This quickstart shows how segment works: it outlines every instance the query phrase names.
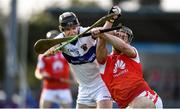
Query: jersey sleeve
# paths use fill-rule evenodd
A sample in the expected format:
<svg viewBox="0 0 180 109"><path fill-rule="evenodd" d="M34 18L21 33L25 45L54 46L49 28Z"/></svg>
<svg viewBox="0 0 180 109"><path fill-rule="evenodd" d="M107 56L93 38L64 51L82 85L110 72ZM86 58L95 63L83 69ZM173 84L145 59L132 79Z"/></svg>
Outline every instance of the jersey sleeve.
<svg viewBox="0 0 180 109"><path fill-rule="evenodd" d="M89 40L94 44L92 45L96 45L97 41L97 40L92 38L92 36L89 36Z"/></svg>
<svg viewBox="0 0 180 109"><path fill-rule="evenodd" d="M133 49L134 49L136 53L136 57L132 58L131 59L138 63L140 63L140 59L139 54L136 48L134 46Z"/></svg>
<svg viewBox="0 0 180 109"><path fill-rule="evenodd" d="M64 37L63 33L61 33L57 35L54 39L63 38Z"/></svg>
<svg viewBox="0 0 180 109"><path fill-rule="evenodd" d="M40 55L39 54L37 65L37 69L39 69L41 73L41 70L42 72L45 66L45 62L44 64L43 57Z"/></svg>

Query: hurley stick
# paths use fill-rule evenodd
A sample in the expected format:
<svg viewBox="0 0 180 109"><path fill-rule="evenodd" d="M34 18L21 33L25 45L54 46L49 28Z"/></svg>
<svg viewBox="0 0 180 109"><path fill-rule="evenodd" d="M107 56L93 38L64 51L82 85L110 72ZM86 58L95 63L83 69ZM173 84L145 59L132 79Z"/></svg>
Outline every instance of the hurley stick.
<svg viewBox="0 0 180 109"><path fill-rule="evenodd" d="M45 41L40 43L43 43L42 45L38 44L37 43L36 48L35 50L39 50L40 51L36 51L36 53L41 54L45 52L50 48L53 46L50 46L51 44L54 45L51 43L51 40L43 40ZM120 29L122 26L120 25L115 27L114 27L101 30L100 29L100 33L108 32L111 31ZM66 40L67 40L67 38L71 39L75 36L69 36L71 37L60 38L62 42ZM61 41L59 39L55 39L52 41L54 44L55 45L60 44L58 43L57 42ZM86 37L91 35L91 33L89 32L84 34L80 37ZM46 42L46 45L43 45L45 44ZM39 46L39 49L36 49L38 48ZM43 41L42 39L41 41ZM56 42L54 41L58 41Z"/></svg>
<svg viewBox="0 0 180 109"><path fill-rule="evenodd" d="M108 20L112 19L115 14L113 13L111 14L109 14L101 18L93 24L85 31L76 36L70 40L69 40L65 43L56 48L55 52L56 51L61 50L64 46L72 42L77 39L79 38L77 37L80 37L84 34L91 30L91 29L101 25L103 24Z"/></svg>
<svg viewBox="0 0 180 109"><path fill-rule="evenodd" d="M65 42L65 43L57 48L56 51L61 49L66 45L72 42L78 38L81 37L87 36L91 34L92 33L85 34L93 28L103 24L106 21L112 18L114 14L110 14L108 15L107 15L101 18L92 25L85 31L82 33L78 35L65 37L66 38L51 39L40 39L34 44L34 48L36 53L41 54L43 53L53 46L54 46L63 42Z"/></svg>
<svg viewBox="0 0 180 109"><path fill-rule="evenodd" d="M37 41L34 45L35 52L39 54L42 54L43 53L53 46L59 44L63 42L67 42L57 48L56 50L60 50L62 48L66 45L72 42L78 38L79 37L84 36L82 35L86 33L93 28L103 24L106 21L110 19L114 16L113 12L112 14L109 14L101 18L92 25L85 31L81 33L78 35L69 37L54 39L41 39Z"/></svg>

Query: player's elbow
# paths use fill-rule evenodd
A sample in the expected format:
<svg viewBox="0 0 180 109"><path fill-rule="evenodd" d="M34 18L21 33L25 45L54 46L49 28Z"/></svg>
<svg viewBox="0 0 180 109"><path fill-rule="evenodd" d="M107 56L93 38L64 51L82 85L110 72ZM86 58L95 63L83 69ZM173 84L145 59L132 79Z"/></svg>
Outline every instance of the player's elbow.
<svg viewBox="0 0 180 109"><path fill-rule="evenodd" d="M99 64L105 64L106 60L108 54L107 49L103 50L99 51L101 50L98 51L97 49L96 54L96 58Z"/></svg>
<svg viewBox="0 0 180 109"><path fill-rule="evenodd" d="M35 77L40 80L42 80L43 77L42 76L39 71L36 70L35 73Z"/></svg>
<svg viewBox="0 0 180 109"><path fill-rule="evenodd" d="M123 53L127 55L127 56L131 58L135 58L137 55L135 50L133 50L135 49L130 46L127 46L122 49Z"/></svg>
<svg viewBox="0 0 180 109"><path fill-rule="evenodd" d="M104 65L106 61L106 58L97 58L98 63Z"/></svg>
<svg viewBox="0 0 180 109"><path fill-rule="evenodd" d="M98 63L104 65L106 61L98 61Z"/></svg>

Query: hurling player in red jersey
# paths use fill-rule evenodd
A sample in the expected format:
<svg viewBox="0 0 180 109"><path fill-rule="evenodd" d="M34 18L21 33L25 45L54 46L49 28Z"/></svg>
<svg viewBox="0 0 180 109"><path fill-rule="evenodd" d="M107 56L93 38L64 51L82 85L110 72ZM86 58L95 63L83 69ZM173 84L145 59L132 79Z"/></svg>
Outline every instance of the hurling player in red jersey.
<svg viewBox="0 0 180 109"><path fill-rule="evenodd" d="M41 54L38 57L38 61L37 66L35 71L35 75L37 79L43 80L43 87L40 99L40 108L50 108L52 104L52 103L56 103L60 105L62 109L63 108L71 108L72 98L72 96L70 91L69 80L70 82L69 75L69 66L66 60L63 56L61 52L58 53L47 57L46 57ZM58 31L53 31L55 30L48 32L46 36L48 38L52 38L58 34Z"/></svg>
<svg viewBox="0 0 180 109"><path fill-rule="evenodd" d="M93 35L94 39L98 37L98 43L96 51L96 55L97 61L101 64L106 64L104 74L103 72L102 77L109 90L114 101L116 101L119 107L122 108L163 108L162 101L155 91L152 90L144 79L143 76L142 68L139 57L138 52L134 46L130 45L133 37L133 33L132 30L127 27L123 26L122 25L122 29L117 30L110 34L110 33L99 34L99 28L92 30ZM109 55L108 55L106 46L106 42L112 44L113 48L113 52Z"/></svg>

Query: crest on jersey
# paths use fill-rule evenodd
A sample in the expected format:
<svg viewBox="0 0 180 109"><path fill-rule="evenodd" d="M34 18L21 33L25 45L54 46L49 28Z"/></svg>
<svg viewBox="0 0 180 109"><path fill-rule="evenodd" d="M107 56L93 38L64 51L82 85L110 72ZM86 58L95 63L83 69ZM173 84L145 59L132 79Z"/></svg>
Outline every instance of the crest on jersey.
<svg viewBox="0 0 180 109"><path fill-rule="evenodd" d="M87 48L87 44L84 44L80 47L85 51L86 51L88 47Z"/></svg>
<svg viewBox="0 0 180 109"><path fill-rule="evenodd" d="M60 61L55 61L53 64L53 68L54 72L58 71L63 70L63 66L64 66L62 62Z"/></svg>

